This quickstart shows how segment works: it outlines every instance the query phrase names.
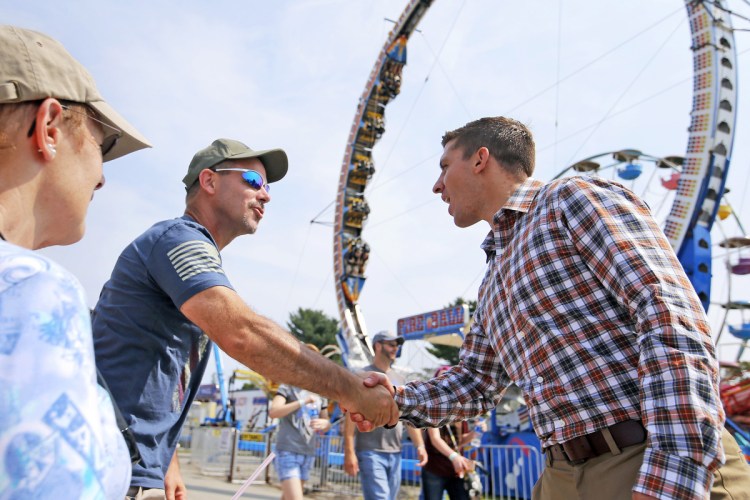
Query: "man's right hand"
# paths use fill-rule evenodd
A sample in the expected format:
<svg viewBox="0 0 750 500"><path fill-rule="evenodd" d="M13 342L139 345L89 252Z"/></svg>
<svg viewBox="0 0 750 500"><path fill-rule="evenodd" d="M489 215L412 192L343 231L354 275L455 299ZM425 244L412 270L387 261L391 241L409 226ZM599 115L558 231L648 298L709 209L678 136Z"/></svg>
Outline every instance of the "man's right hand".
<svg viewBox="0 0 750 500"><path fill-rule="evenodd" d="M352 422L354 422L360 432L368 432L379 426L384 425L395 426L398 422L399 411L393 399L395 392L393 386L388 378L385 374L377 372L366 372L359 375L363 377L363 385L368 388L381 391L384 387L389 395L389 398L396 410L396 419L379 424L368 417L367 413L358 411L354 407L348 408ZM368 394L367 390L364 394Z"/></svg>
<svg viewBox="0 0 750 500"><path fill-rule="evenodd" d="M364 375L363 382L365 386L371 388L376 386L381 385L387 389L391 394L391 396L395 395L394 387L390 382L389 378L385 374L378 372L367 372L362 375Z"/></svg>
<svg viewBox="0 0 750 500"><path fill-rule="evenodd" d="M350 400L343 403L342 407L348 411L352 420L360 432L367 432L384 425L397 425L400 416L398 408L393 398L393 388L388 379L384 374L373 372L359 374L365 381L356 392Z"/></svg>

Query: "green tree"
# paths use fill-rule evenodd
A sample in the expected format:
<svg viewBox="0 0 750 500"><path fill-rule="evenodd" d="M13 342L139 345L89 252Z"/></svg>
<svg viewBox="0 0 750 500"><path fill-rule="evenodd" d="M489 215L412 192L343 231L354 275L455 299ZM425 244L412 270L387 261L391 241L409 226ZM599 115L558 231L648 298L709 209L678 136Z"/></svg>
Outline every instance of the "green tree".
<svg viewBox="0 0 750 500"><path fill-rule="evenodd" d="M338 346L336 336L339 329L338 320L326 315L323 311L303 308L299 308L296 312L290 314L286 327L296 338L305 343L313 344L321 350L326 346L331 345ZM339 355L334 355L331 359L341 365L341 360Z"/></svg>
<svg viewBox="0 0 750 500"><path fill-rule="evenodd" d="M459 348L457 347L442 345L431 345L427 347L428 352L434 356L445 361L450 365L454 365L458 364L459 360L458 356L459 352ZM469 309L469 316L471 317L476 309L477 305L477 301L475 300L467 301L460 297L459 297L445 307L447 308L466 304Z"/></svg>

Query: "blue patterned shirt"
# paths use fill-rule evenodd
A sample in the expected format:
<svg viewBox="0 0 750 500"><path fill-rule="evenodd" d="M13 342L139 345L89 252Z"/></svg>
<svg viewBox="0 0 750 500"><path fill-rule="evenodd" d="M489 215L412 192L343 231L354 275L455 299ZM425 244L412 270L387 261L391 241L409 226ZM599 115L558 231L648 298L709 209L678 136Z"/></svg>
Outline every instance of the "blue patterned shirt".
<svg viewBox="0 0 750 500"><path fill-rule="evenodd" d="M104 499L123 498L129 486L131 471L129 452L117 426L111 401L107 393L97 384L89 309L85 306L84 294L79 282L66 270L37 253L0 241L0 499Z"/></svg>

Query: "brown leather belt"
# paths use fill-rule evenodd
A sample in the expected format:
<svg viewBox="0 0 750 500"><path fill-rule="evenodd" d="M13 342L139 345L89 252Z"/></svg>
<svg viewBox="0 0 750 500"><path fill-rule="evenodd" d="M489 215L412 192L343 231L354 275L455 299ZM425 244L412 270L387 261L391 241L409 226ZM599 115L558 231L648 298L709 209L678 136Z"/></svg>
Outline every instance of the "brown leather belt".
<svg viewBox="0 0 750 500"><path fill-rule="evenodd" d="M601 430L590 434L572 439L561 444L557 444L547 447L544 451L551 456L553 460L558 461L564 460L572 465L579 465L590 459L611 451ZM640 420L629 420L612 425L609 430L616 445L621 449L644 442L648 435Z"/></svg>

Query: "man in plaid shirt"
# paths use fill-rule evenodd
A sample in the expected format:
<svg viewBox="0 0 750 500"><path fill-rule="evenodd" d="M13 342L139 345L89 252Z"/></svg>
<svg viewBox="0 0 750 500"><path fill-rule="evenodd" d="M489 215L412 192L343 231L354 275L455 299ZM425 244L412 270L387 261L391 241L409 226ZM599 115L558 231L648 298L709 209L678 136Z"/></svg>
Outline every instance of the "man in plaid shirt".
<svg viewBox="0 0 750 500"><path fill-rule="evenodd" d="M440 426L493 409L511 382L522 388L534 427L545 451L547 465L533 492L534 499L707 498L749 498L750 473L733 438L723 428L725 416L719 399L718 368L708 324L700 302L672 248L643 201L618 184L593 177L564 178L545 184L532 178L535 157L533 136L523 124L509 118L482 118L444 135L439 177L432 190L440 194L457 226L468 227L484 219L492 228L482 245L489 267L480 287L477 310L461 351L459 365L435 379L394 388L402 419L419 426Z"/></svg>

